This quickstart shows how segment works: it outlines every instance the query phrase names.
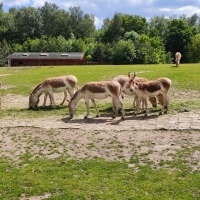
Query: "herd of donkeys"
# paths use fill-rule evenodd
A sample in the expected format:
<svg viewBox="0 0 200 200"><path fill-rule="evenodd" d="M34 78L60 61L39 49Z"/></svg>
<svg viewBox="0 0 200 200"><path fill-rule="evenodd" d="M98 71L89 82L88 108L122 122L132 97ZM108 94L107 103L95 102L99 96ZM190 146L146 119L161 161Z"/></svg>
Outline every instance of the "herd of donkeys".
<svg viewBox="0 0 200 200"><path fill-rule="evenodd" d="M161 105L161 109L160 114L168 112L169 106L169 97L168 92L170 88L171 84L171 80L165 77L159 78L152 80L148 80L145 78L136 76L136 73L128 73L128 75L119 75L113 78L113 80L105 81L89 82L85 84L80 88L78 88L78 80L75 76L71 75L55 77L47 78L43 82L36 86L29 96L29 108L32 109L38 106L40 97L44 92L44 99L43 106L46 107L46 103L48 96L50 99L50 105L54 107L55 106L55 102L53 93L57 93L64 92L64 98L61 104L62 106L67 98L67 93L69 93L71 99L69 101L68 106L70 118L73 118L76 110L77 105L80 99L84 99L86 107L86 113L85 118L89 117L89 101L91 101L96 111L96 117L100 116L99 110L96 105L95 99L104 99L111 96L112 102L113 114L113 118L117 117L120 110L121 115L123 120L125 116L124 106L121 99L125 93L125 95L133 96L133 105L136 109L135 110L135 116L142 111L147 115L148 109L148 102L151 102L152 106L156 107L158 103Z"/></svg>

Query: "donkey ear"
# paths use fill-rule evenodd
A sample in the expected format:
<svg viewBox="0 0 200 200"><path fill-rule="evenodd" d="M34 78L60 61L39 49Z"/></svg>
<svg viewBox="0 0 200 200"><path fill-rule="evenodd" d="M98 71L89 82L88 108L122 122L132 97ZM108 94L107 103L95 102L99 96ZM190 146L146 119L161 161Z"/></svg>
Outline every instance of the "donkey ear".
<svg viewBox="0 0 200 200"><path fill-rule="evenodd" d="M130 72L128 72L128 76L130 79Z"/></svg>
<svg viewBox="0 0 200 200"><path fill-rule="evenodd" d="M134 74L133 78L137 77L136 76L136 72L134 72Z"/></svg>

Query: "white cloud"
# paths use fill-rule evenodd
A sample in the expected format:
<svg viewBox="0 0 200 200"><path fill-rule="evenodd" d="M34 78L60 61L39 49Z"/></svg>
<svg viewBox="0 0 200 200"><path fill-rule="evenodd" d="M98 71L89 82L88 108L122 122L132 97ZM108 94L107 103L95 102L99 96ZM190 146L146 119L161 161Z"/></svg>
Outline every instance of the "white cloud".
<svg viewBox="0 0 200 200"><path fill-rule="evenodd" d="M189 6L184 6L186 7L181 7L177 9L177 11L183 14L187 14L185 15L189 14L200 13L200 8L199 7Z"/></svg>
<svg viewBox="0 0 200 200"><path fill-rule="evenodd" d="M101 19L95 16L95 22L94 23L97 29L101 28L103 24L103 20L105 19Z"/></svg>
<svg viewBox="0 0 200 200"><path fill-rule="evenodd" d="M44 0L34 0L34 1L32 5L32 6L36 8L44 6L44 5L46 1Z"/></svg>
<svg viewBox="0 0 200 200"><path fill-rule="evenodd" d="M25 6L30 4L31 3L30 0L3 0L3 5L6 6L12 7L19 6Z"/></svg>
<svg viewBox="0 0 200 200"><path fill-rule="evenodd" d="M196 13L198 14L200 13L200 9L199 7L191 6L183 6L185 7L173 8L162 8L158 10L164 13L162 14L165 14L169 16L175 15L179 15L179 16L184 14L187 15L192 15Z"/></svg>
<svg viewBox="0 0 200 200"><path fill-rule="evenodd" d="M184 14L191 15L195 13L200 14L200 0L192 1L194 0L162 0L164 1L158 0L3 0L3 6L7 9L11 7L32 6L36 8L44 6L45 2L52 3L56 4L59 8L67 10L71 7L75 7L80 6L81 10L85 13L91 14L95 16L95 25L99 28L103 24L103 20L107 18L112 18L116 12L126 14L139 15L147 19L157 15L158 16L160 15L168 17L176 15L179 16Z"/></svg>

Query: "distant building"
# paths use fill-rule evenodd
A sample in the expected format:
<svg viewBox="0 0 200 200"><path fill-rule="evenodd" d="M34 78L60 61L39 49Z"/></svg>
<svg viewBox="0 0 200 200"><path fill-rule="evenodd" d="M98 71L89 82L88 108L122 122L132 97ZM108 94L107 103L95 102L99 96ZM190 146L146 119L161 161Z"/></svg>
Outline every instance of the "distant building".
<svg viewBox="0 0 200 200"><path fill-rule="evenodd" d="M86 64L86 57L84 53L85 52L63 52L59 53L55 52L56 53L44 52L15 52L7 57L8 61L8 66L45 66L64 65L81 65Z"/></svg>

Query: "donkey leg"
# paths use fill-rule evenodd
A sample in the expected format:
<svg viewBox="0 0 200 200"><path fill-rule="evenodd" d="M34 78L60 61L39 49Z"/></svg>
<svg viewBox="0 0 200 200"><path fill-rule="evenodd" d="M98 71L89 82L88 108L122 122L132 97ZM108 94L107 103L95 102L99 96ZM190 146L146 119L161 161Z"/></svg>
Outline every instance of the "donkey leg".
<svg viewBox="0 0 200 200"><path fill-rule="evenodd" d="M166 93L163 93L163 104L161 110L159 114L162 115L163 113L164 111L165 113L166 105L166 97L167 99Z"/></svg>
<svg viewBox="0 0 200 200"><path fill-rule="evenodd" d="M96 105L96 103L94 99L91 100L94 107L96 111L96 117L99 117L100 115L99 111Z"/></svg>
<svg viewBox="0 0 200 200"><path fill-rule="evenodd" d="M137 95L136 102L136 109L134 114L137 115L139 113L140 109L140 99Z"/></svg>
<svg viewBox="0 0 200 200"><path fill-rule="evenodd" d="M144 98L143 101L144 101L145 109L145 116L147 116L148 110L148 102L147 98Z"/></svg>
<svg viewBox="0 0 200 200"><path fill-rule="evenodd" d="M86 111L86 116L83 118L87 119L89 115L89 99L85 99Z"/></svg>
<svg viewBox="0 0 200 200"><path fill-rule="evenodd" d="M170 100L168 95L166 95L165 104L165 108L164 106L165 110L164 113L167 114L167 112L169 109L169 102Z"/></svg>
<svg viewBox="0 0 200 200"><path fill-rule="evenodd" d="M44 99L43 106L41 107L46 107L46 102L48 95L48 93L45 93L44 95Z"/></svg>
<svg viewBox="0 0 200 200"><path fill-rule="evenodd" d="M119 99L118 104L118 108L122 109L121 110L122 115L122 119L126 118L125 117L125 113L123 104Z"/></svg>
<svg viewBox="0 0 200 200"><path fill-rule="evenodd" d="M52 103L52 107L55 107L55 102L53 94L53 92L49 92L49 96Z"/></svg>
<svg viewBox="0 0 200 200"><path fill-rule="evenodd" d="M64 98L60 105L63 105L67 97L67 91L64 91Z"/></svg>

